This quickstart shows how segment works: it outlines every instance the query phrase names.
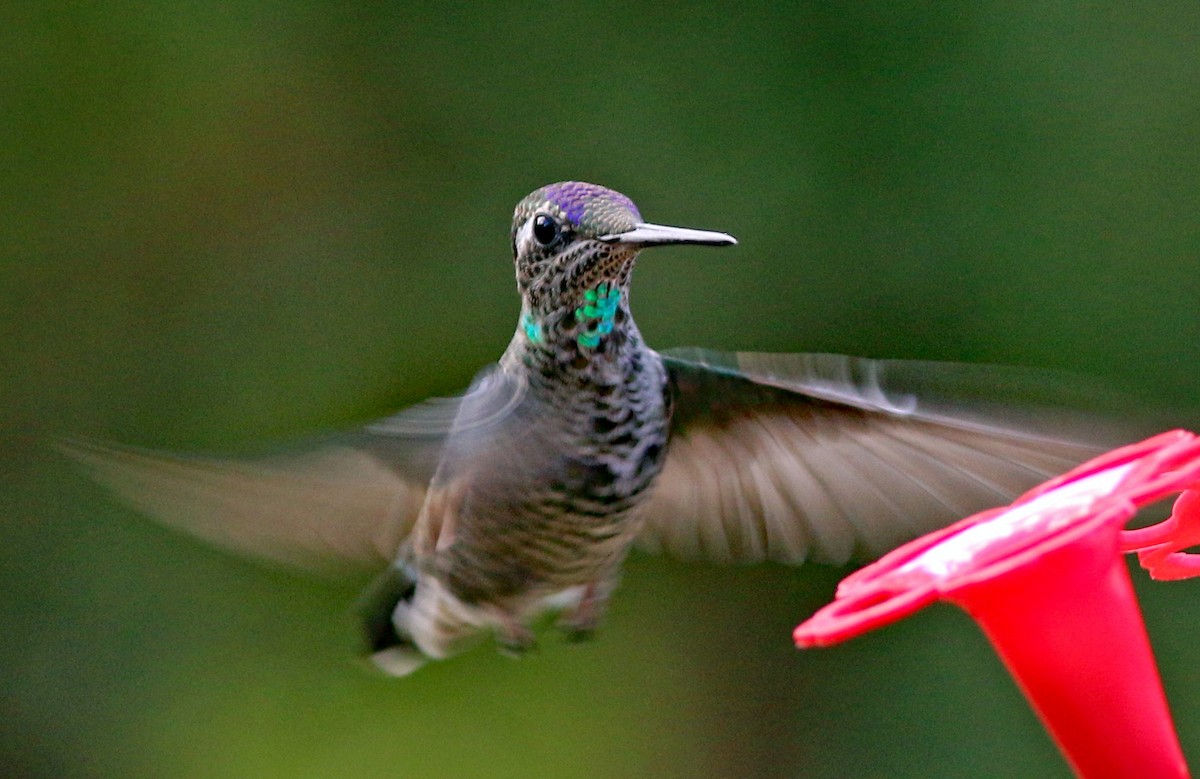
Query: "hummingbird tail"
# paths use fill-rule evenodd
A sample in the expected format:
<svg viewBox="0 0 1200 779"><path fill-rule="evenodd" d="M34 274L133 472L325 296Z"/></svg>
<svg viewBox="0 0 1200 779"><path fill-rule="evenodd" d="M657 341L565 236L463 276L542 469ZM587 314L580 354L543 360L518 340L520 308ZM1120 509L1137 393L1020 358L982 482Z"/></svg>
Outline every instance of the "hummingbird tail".
<svg viewBox="0 0 1200 779"><path fill-rule="evenodd" d="M365 650L374 665L390 675L406 676L429 661L443 659L462 651L485 635L482 628L497 621L489 609L465 605L446 590L435 577L421 577L406 563L399 561L378 577L360 599L358 612L362 621Z"/></svg>
<svg viewBox="0 0 1200 779"><path fill-rule="evenodd" d="M418 648L409 636L403 635L397 628L394 616L399 605L410 603L416 592L416 579L405 565L393 565L377 578L363 595L359 603L358 611L362 622L365 650L373 664L380 670L390 675L400 677L409 675L430 659Z"/></svg>

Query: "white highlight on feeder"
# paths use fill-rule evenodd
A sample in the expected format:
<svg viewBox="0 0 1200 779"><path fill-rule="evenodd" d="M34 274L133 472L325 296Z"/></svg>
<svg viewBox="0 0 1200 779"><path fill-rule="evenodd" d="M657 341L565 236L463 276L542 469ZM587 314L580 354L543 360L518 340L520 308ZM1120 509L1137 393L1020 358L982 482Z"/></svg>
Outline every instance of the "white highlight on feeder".
<svg viewBox="0 0 1200 779"><path fill-rule="evenodd" d="M1089 475L1047 492L1030 501L1014 507L984 522L971 526L933 546L898 569L900 573L919 571L928 576L945 579L974 564L980 565L979 557L990 547L1022 534L1030 534L1032 543L1087 516L1095 501L1112 493L1137 463L1128 463Z"/></svg>

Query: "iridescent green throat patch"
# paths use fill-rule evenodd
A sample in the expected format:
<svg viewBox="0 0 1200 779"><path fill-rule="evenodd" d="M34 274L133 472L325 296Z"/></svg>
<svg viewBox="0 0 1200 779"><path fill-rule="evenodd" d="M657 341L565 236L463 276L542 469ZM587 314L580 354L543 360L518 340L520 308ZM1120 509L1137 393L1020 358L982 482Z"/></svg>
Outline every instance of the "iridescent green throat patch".
<svg viewBox="0 0 1200 779"><path fill-rule="evenodd" d="M536 344L541 343L544 339L544 335L540 324L530 313L526 313L522 319L522 325L527 338L532 342Z"/></svg>
<svg viewBox="0 0 1200 779"><path fill-rule="evenodd" d="M575 319L586 326L577 337L578 344L585 348L596 348L603 336L611 333L621 297L621 290L615 285L611 285L607 282L602 282L595 288L584 292L585 304L575 309Z"/></svg>

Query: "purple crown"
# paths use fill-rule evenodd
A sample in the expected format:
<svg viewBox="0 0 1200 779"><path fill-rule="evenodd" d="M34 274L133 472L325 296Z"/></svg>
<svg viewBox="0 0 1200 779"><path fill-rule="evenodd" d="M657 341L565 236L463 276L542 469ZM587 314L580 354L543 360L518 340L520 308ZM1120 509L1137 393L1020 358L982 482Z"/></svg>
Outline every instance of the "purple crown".
<svg viewBox="0 0 1200 779"><path fill-rule="evenodd" d="M618 192L598 185L582 182L563 182L547 186L544 190L545 199L561 208L568 220L577 226L618 209L631 213L635 221L641 221L640 213L634 203L626 196Z"/></svg>

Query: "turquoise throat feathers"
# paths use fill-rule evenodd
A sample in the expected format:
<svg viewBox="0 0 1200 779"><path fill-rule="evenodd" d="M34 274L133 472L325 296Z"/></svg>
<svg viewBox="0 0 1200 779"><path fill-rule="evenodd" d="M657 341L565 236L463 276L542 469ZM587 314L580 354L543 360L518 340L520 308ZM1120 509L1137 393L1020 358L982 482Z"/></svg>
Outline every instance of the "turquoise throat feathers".
<svg viewBox="0 0 1200 779"><path fill-rule="evenodd" d="M601 282L596 288L585 291L584 296L585 300L584 305L577 307L574 312L574 318L584 326L576 338L578 343L582 348L592 349L599 345L602 337L612 332L615 318L622 295L620 288L615 284ZM545 335L541 323L530 313L524 313L521 324L526 336L532 344L544 343Z"/></svg>
<svg viewBox="0 0 1200 779"><path fill-rule="evenodd" d="M585 304L575 309L575 319L585 326L577 337L578 344L584 348L594 348L599 344L602 337L611 333L621 297L621 288L607 282L601 282L596 288L584 292Z"/></svg>

